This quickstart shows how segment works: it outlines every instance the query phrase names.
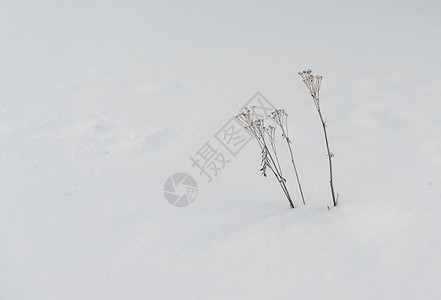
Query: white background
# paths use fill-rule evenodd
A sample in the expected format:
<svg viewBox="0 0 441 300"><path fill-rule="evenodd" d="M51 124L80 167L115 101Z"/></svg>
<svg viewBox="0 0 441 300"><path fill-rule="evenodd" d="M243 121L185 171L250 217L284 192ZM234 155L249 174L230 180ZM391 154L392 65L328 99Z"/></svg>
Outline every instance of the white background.
<svg viewBox="0 0 441 300"><path fill-rule="evenodd" d="M439 299L441 272L440 210L441 182L440 98L441 4L437 1L108 1L11 1L2 3L0 23L0 299L412 299ZM290 131L307 205L301 205L293 178L288 177L288 185L298 207L292 211L273 177L260 177L260 151L252 142L208 185L188 159L227 122L258 91L289 114ZM334 157L335 185L340 195L340 206L331 210L326 152L317 112L297 72L308 67L324 77L320 95ZM178 209L166 202L162 193L164 181L175 172L191 172L199 183L199 196L189 207Z"/></svg>

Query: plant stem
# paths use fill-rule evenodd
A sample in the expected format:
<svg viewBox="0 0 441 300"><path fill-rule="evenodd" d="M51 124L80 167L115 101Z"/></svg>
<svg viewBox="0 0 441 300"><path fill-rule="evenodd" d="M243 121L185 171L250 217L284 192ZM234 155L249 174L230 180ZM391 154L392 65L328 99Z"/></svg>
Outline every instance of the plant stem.
<svg viewBox="0 0 441 300"><path fill-rule="evenodd" d="M265 149L267 151L269 158L270 156L271 161L275 168L277 172L277 174L270 165L270 167L271 169L279 182L279 183L284 191L287 198L290 204L291 209L292 208L296 208L295 207L292 201L288 190L286 186L285 181L282 175L281 174L281 169L280 171L278 170L274 160L265 143L264 145Z"/></svg>
<svg viewBox="0 0 441 300"><path fill-rule="evenodd" d="M285 137L287 143L289 148L292 163L295 173L298 184L299 189L302 199L304 205L306 204L305 201L301 185L298 174L297 169L295 164L293 155L292 150L290 143L290 141L288 137Z"/></svg>
<svg viewBox="0 0 441 300"><path fill-rule="evenodd" d="M337 200L335 196L333 182L332 162L332 158L333 154L330 151L329 145L326 128L326 124L323 118L319 107L317 107L317 108L320 118L323 128L325 139L328 155L329 166L330 172L330 185L333 202L334 208L338 204Z"/></svg>

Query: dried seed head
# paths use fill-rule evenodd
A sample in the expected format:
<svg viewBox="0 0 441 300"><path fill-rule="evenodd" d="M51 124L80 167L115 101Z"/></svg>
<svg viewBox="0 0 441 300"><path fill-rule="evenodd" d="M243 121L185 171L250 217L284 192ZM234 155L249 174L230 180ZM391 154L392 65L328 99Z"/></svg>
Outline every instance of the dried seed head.
<svg viewBox="0 0 441 300"><path fill-rule="evenodd" d="M302 77L303 81L309 90L311 95L315 98L316 98L320 89L321 83L321 82L323 78L322 76L314 76L311 69L309 69L302 72L299 72L299 75Z"/></svg>

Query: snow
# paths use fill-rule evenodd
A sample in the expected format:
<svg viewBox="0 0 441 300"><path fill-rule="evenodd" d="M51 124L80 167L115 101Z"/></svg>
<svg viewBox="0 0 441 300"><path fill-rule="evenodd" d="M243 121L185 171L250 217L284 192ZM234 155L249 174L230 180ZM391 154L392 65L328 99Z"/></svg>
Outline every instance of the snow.
<svg viewBox="0 0 441 300"><path fill-rule="evenodd" d="M98 2L23 1L6 4L0 13L0 30L3 41L0 53L0 294L2 299L439 299L441 295L441 215L438 208L441 194L440 88L440 3L435 1L337 2L266 2L226 1L214 3L203 1ZM293 174L287 174L288 186L297 207L292 211L274 178L259 175L260 153L254 140L241 150L209 184L189 160L208 141L215 143L214 135L258 90L274 105L287 110L296 161L307 204L302 206ZM322 111L327 122L330 145L334 155L335 187L340 196L340 206L331 208L326 151L318 114L297 72L307 67L324 76L321 93ZM164 199L163 186L168 177L177 172L188 172L199 182L198 198L186 208L174 208ZM279 144L288 166L288 155Z"/></svg>

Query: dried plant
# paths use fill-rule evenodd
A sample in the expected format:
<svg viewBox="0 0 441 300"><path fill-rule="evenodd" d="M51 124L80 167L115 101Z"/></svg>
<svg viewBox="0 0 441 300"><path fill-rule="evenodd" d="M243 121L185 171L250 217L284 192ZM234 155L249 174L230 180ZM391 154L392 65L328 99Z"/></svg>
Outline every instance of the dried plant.
<svg viewBox="0 0 441 300"><path fill-rule="evenodd" d="M336 199L334 190L333 181L332 162L333 154L330 150L326 128L327 128L326 121L324 121L320 108L320 98L319 94L320 90L321 82L323 78L322 76L316 76L312 75L312 70L311 69L297 73L302 77L303 81L309 90L312 97L320 118L323 128L326 145L328 156L330 175L330 181L331 193L333 201L333 205L337 207L338 201L338 196Z"/></svg>
<svg viewBox="0 0 441 300"><path fill-rule="evenodd" d="M276 150L275 135L276 127L272 126L265 127L263 119L253 120L254 112L254 107L251 109L246 107L243 112L236 116L236 118L254 137L261 149L262 155L261 166L260 170L265 177L267 176L267 167L271 170L278 181L283 191L289 202L291 208L295 208L292 201L288 190L286 186L286 181L283 176L282 171ZM273 154L268 146L268 141L273 152Z"/></svg>
<svg viewBox="0 0 441 300"><path fill-rule="evenodd" d="M275 122L280 128L282 132L282 137L286 142L288 146L291 158L292 164L294 170L302 200L305 205L305 201L302 188L301 185L293 154L291 144L292 143L288 135L288 123L287 121L288 115L283 108L272 112L269 116L269 118Z"/></svg>

